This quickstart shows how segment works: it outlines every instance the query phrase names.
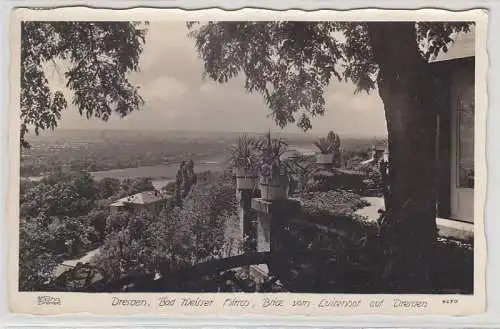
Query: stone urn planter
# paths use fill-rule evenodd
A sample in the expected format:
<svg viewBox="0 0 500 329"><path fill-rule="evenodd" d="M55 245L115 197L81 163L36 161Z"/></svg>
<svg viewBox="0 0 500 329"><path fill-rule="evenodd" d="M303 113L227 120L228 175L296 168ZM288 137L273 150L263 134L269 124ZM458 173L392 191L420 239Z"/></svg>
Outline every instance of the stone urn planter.
<svg viewBox="0 0 500 329"><path fill-rule="evenodd" d="M260 176L259 182L259 186L261 193L261 199L268 201L282 200L287 199L288 185L288 177L285 175L281 175L279 176Z"/></svg>
<svg viewBox="0 0 500 329"><path fill-rule="evenodd" d="M316 162L319 164L333 164L334 153L316 153Z"/></svg>
<svg viewBox="0 0 500 329"><path fill-rule="evenodd" d="M236 188L239 190L252 190L257 188L258 186L258 175L254 173L250 170L246 168L234 168L233 171L236 178Z"/></svg>

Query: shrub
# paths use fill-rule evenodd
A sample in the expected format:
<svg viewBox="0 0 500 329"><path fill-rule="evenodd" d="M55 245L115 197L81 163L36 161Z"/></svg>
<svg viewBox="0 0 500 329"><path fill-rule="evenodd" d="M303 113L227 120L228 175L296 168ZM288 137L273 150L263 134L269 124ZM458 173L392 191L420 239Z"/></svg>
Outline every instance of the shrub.
<svg viewBox="0 0 500 329"><path fill-rule="evenodd" d="M127 275L152 275L156 273L166 276L182 268L191 266L198 262L223 256L224 247L227 242L226 230L226 221L235 219L236 209L236 199L232 174L219 174L205 173L200 175L183 202L183 207L166 208L157 215L152 215L145 211L126 218L115 215L108 217L112 221L108 224L113 227L112 233L107 236L101 252L94 262L98 266L113 280Z"/></svg>
<svg viewBox="0 0 500 329"><path fill-rule="evenodd" d="M264 177L268 177L275 178L288 173L288 169L284 162L281 160L281 156L287 151L288 145L286 141L280 138L272 137L270 131L264 135L261 140L258 144L258 148L260 157L260 161L259 174Z"/></svg>
<svg viewBox="0 0 500 329"><path fill-rule="evenodd" d="M40 218L36 218L29 221L21 219L20 223L19 248L19 290L24 291L36 291L41 289L46 281L51 278L52 272L56 265L56 257L51 249L48 248L48 243L51 238L49 233L46 228L45 223L49 219Z"/></svg>
<svg viewBox="0 0 500 329"><path fill-rule="evenodd" d="M331 190L333 191L309 193L305 193L298 199L301 203L303 211L325 211L333 215L347 213L351 213L358 209L362 208L369 205L367 201L362 199L360 195L344 190Z"/></svg>
<svg viewBox="0 0 500 329"><path fill-rule="evenodd" d="M384 280L382 274L388 259L381 248L378 223L353 214L355 210L366 203L353 193L331 191L324 193L311 193L299 199L302 205L301 221L288 223L284 229L287 246L290 250L289 261L283 273L294 272L295 274L287 283L287 287L291 289L312 292L319 288L324 291L347 293L369 293L390 292L392 288L391 283ZM433 255L432 293L473 294L474 263L473 258L473 244L449 239L437 238ZM299 252L293 252L296 250L318 250L317 256L302 257ZM331 250L330 255L322 255L319 250ZM422 291L412 291L412 293L425 293ZM318 275L318 273L328 273L325 275Z"/></svg>
<svg viewBox="0 0 500 329"><path fill-rule="evenodd" d="M303 220L323 225L355 240L357 240L367 234L372 235L378 233L378 224L354 213L356 210L369 205L367 201L361 199L360 195L344 191L330 191L328 192L307 194L299 198L301 204Z"/></svg>
<svg viewBox="0 0 500 329"><path fill-rule="evenodd" d="M434 256L434 281L433 283L435 292L440 293L449 293L472 294L474 285L474 257L473 244L457 241L452 239L438 238L435 249Z"/></svg>
<svg viewBox="0 0 500 329"><path fill-rule="evenodd" d="M252 137L242 134L244 135L239 136L237 140L235 145L232 147L228 161L230 166L233 168L239 168L248 170L256 173L258 170L259 160L258 153L259 141Z"/></svg>
<svg viewBox="0 0 500 329"><path fill-rule="evenodd" d="M362 193L365 189L365 184L363 183L364 175L358 172L339 169L336 169L332 171L322 170L320 169L310 174L308 182L306 184L305 190L309 192L324 192L332 190L342 189L358 193Z"/></svg>

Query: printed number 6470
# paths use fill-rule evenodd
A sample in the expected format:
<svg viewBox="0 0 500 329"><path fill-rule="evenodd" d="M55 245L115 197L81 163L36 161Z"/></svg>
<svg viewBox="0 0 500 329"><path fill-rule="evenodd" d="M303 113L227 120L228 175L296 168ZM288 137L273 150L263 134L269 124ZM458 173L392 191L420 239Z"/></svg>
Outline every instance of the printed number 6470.
<svg viewBox="0 0 500 329"><path fill-rule="evenodd" d="M443 302L441 303L446 304L456 304L458 303L458 299L445 299L441 301Z"/></svg>

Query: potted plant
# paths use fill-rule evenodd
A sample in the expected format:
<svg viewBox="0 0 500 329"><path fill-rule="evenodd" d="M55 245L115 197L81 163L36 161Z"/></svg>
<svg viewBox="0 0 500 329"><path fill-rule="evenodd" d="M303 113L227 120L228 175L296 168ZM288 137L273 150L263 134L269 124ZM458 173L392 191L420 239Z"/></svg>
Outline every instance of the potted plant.
<svg viewBox="0 0 500 329"><path fill-rule="evenodd" d="M333 154L333 163L335 167L340 167L341 163L341 152L342 154L341 147L341 143L339 135L335 133L332 131L330 131L327 136L327 140L328 140L331 146L331 151Z"/></svg>
<svg viewBox="0 0 500 329"><path fill-rule="evenodd" d="M314 145L318 148L319 152L317 153L316 154L316 162L319 164L333 164L333 162L334 154L332 149L332 145L328 139L326 138L322 138L315 142L314 141Z"/></svg>
<svg viewBox="0 0 500 329"><path fill-rule="evenodd" d="M268 132L260 144L259 143L261 160L259 171L259 186L261 193L261 198L268 201L281 200L287 198L288 179L286 167L281 160L281 157L286 150L287 144L282 139L272 138L270 132Z"/></svg>
<svg viewBox="0 0 500 329"><path fill-rule="evenodd" d="M334 164L339 167L340 163L340 140L339 136L332 131L330 131L326 138L321 138L313 144L318 148L319 152L316 155L316 162L319 164Z"/></svg>
<svg viewBox="0 0 500 329"><path fill-rule="evenodd" d="M253 189L257 187L258 179L258 167L259 163L258 150L258 144L255 139L246 135L242 135L237 140L231 151L229 160L233 168L233 172L236 178L236 187L238 190L249 189Z"/></svg>

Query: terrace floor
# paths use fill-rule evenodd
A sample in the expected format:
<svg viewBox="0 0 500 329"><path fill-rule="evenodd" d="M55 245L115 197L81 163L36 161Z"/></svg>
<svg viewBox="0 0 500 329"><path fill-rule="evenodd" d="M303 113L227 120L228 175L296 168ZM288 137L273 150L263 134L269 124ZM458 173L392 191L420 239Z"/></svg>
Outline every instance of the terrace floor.
<svg viewBox="0 0 500 329"><path fill-rule="evenodd" d="M461 240L468 240L473 238L474 234L474 226L472 223L468 223L451 219L439 218L439 216L436 220L440 236L443 237L455 238ZM371 205L360 209L356 211L356 214L364 216L371 221L376 221L379 216L378 210L384 209L384 199L381 197L363 197L363 199L369 202Z"/></svg>
<svg viewBox="0 0 500 329"><path fill-rule="evenodd" d="M363 197L362 199L370 203L370 205L357 210L355 213L359 215L367 217L369 221L376 221L379 216L380 216L379 211L380 209L384 209L385 205L384 204L384 199L381 197Z"/></svg>

